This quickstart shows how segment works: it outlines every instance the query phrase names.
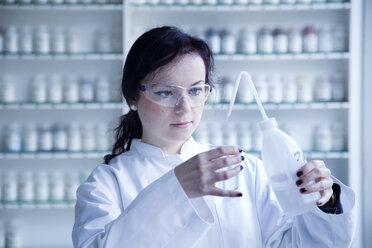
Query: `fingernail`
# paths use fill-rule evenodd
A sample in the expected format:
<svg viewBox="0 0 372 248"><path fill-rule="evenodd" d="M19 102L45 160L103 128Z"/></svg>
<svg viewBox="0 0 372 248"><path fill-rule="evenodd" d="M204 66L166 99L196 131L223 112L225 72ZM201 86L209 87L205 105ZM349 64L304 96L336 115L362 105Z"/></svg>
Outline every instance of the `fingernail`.
<svg viewBox="0 0 372 248"><path fill-rule="evenodd" d="M321 202L318 202L316 203L318 207L319 206L321 205Z"/></svg>
<svg viewBox="0 0 372 248"><path fill-rule="evenodd" d="M238 193L237 195L238 197L242 197L242 193Z"/></svg>
<svg viewBox="0 0 372 248"><path fill-rule="evenodd" d="M240 170L243 170L244 167L241 165L240 166Z"/></svg>
<svg viewBox="0 0 372 248"><path fill-rule="evenodd" d="M244 156L241 156L241 160L244 160Z"/></svg>
<svg viewBox="0 0 372 248"><path fill-rule="evenodd" d="M296 183L297 186L301 185L303 182L301 179L299 180L297 180Z"/></svg>
<svg viewBox="0 0 372 248"><path fill-rule="evenodd" d="M239 152L240 154L243 150L239 148Z"/></svg>
<svg viewBox="0 0 372 248"><path fill-rule="evenodd" d="M303 175L302 171L300 171L295 174L299 177Z"/></svg>
<svg viewBox="0 0 372 248"><path fill-rule="evenodd" d="M307 190L305 188L301 188L300 191L301 193L305 193Z"/></svg>

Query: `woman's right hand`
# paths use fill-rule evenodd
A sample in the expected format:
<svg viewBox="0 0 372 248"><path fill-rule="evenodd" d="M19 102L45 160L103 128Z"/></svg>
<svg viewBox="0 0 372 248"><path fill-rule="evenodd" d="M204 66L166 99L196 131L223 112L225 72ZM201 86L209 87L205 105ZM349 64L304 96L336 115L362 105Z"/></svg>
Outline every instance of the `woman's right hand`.
<svg viewBox="0 0 372 248"><path fill-rule="evenodd" d="M238 165L232 169L228 169L223 171L217 171L220 169L241 163L244 158L237 147L233 146L223 146L198 154L176 167L174 171L176 176L188 197L193 198L208 195L231 197L238 197L242 196L242 193L238 191L226 190L221 189L215 186L216 182L227 180L239 174L243 167Z"/></svg>

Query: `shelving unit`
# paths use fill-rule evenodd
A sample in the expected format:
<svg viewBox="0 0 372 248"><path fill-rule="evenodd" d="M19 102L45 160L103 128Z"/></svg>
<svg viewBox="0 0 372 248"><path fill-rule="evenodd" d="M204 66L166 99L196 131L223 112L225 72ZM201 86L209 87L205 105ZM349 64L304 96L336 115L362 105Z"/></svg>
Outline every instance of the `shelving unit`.
<svg viewBox="0 0 372 248"><path fill-rule="evenodd" d="M30 13L62 13L67 15L74 13L73 21L77 12L85 25L90 22L83 19L105 15L108 24L116 21L118 26L122 26L122 53L99 54L95 53L52 55L0 54L0 74L3 73L1 67L7 63L21 64L18 73L30 63L36 63L35 68L40 71L51 69L55 71L61 70L67 73L81 66L84 74L99 69L96 73L108 72L120 76L124 60L136 35L133 29L137 26L149 26L169 24L185 27L207 27L213 24L219 27L230 27L234 29L252 24L255 28L259 25L281 25L288 26L294 23L301 25L314 22L320 25L324 23L338 23L345 24L349 30L349 50L344 52L287 54L215 54L216 73L220 75L230 75L235 77L240 70L247 70L254 73L285 73L294 72L298 74L304 72L310 74L343 71L348 79L347 90L348 96L345 102L327 102L264 104L265 109L280 121L297 125L295 134L306 136L299 141L305 140L303 147L306 159L323 159L337 177L354 189L358 199L360 191L359 147L350 144L359 144L361 137L355 125L360 121L360 76L358 66L361 60L361 53L358 45L361 38L361 21L359 17L362 10L360 0L343 3L329 3L262 5L137 5L125 0L123 4L30 5L10 5L0 4L0 23L3 21L1 14L10 11L16 14L27 13L28 19ZM72 221L57 217L62 212L67 211L69 216L73 214L73 204L66 204L0 205L0 217L6 216L8 210L21 213L25 220L25 231L29 228L39 228L41 232L47 233L53 243L48 244L24 231L25 247L71 246L70 236L72 225ZM119 102L102 103L54 104L38 104L26 102L19 102L10 104L0 104L0 115L8 113L44 111L49 114L53 111L50 118L59 120L66 110L78 113L77 119L84 120L84 114L88 111L95 111L97 120L101 115L110 117L107 121L114 120L127 110L127 105ZM68 163L70 167L76 165L76 169L87 169L86 165L93 169L107 152L81 152L75 153L61 152L39 153L2 153L0 155L0 164L21 168L25 168L25 162L29 168L40 163L43 168L50 162L59 164ZM311 149L309 132L303 132L318 123L337 121L345 124L348 145L346 151L338 152L318 152ZM236 123L246 121L253 123L259 120L256 104L242 104L236 103L230 120ZM50 215L56 210L52 225L58 222L63 231L63 235L50 232L49 227L36 224L32 211L43 211ZM225 111L229 108L226 104L206 104L203 121L221 121L224 114L214 115L215 111ZM358 219L358 228L353 247L361 247L360 221ZM107 66L100 67L105 63L115 63L116 69ZM0 126L6 123L12 120L0 120ZM68 69L59 68L62 62ZM259 152L246 151L258 156ZM361 213L358 205L355 213ZM93 21L92 27L100 24ZM22 24L21 18L15 25ZM69 63L76 63L68 68Z"/></svg>

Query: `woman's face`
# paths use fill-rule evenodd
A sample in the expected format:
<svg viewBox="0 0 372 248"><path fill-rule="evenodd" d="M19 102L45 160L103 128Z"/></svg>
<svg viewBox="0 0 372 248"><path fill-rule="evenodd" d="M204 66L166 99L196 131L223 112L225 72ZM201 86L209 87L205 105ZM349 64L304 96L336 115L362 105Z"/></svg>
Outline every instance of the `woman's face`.
<svg viewBox="0 0 372 248"><path fill-rule="evenodd" d="M141 121L143 130L142 141L156 146L162 149L165 154L169 152L174 152L174 148L178 150L183 143L189 138L198 125L200 121L204 107L204 103L198 107L190 107L189 97L183 97L177 106L173 107L165 107L157 104L148 99L144 94L140 93L139 98L136 104L139 117ZM144 79L144 81L155 83L169 84L181 86L187 88L200 81L205 81L206 72L204 63L201 57L196 54L186 54L176 59L169 64L161 68Z"/></svg>

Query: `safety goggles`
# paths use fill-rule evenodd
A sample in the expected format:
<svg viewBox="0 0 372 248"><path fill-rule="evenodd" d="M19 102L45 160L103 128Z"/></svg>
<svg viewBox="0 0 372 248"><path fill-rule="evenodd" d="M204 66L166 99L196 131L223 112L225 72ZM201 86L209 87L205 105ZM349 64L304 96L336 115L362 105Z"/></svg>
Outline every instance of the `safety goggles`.
<svg viewBox="0 0 372 248"><path fill-rule="evenodd" d="M208 82L200 81L200 82L188 88L176 85L170 85L158 83L149 83L139 84L138 89L150 100L155 103L165 107L174 107L178 105L184 97L189 98L189 103L191 107L197 107L203 105L207 99L208 96L211 91L211 87Z"/></svg>

